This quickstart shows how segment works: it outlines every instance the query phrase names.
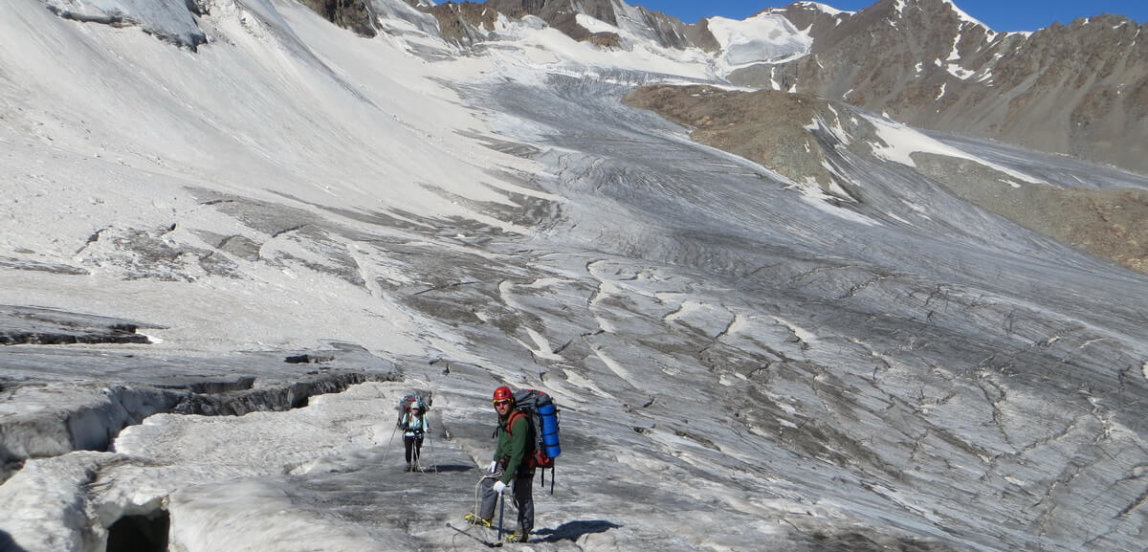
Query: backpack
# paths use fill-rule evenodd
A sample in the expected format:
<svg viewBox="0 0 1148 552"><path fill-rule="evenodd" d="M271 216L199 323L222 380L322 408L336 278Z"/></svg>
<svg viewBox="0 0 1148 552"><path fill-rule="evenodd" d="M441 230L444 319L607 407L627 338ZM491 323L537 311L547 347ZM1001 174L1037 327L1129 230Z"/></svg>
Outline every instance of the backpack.
<svg viewBox="0 0 1148 552"><path fill-rule="evenodd" d="M404 416L409 412L411 406L415 404L419 406L421 412L424 416L431 406L431 396L428 392L426 395L419 393L412 393L406 395L400 399L397 409L398 413L397 423L401 424Z"/></svg>
<svg viewBox="0 0 1148 552"><path fill-rule="evenodd" d="M523 389L514 393L516 412L510 416L507 425L508 429L517 417L526 417L530 424L530 430L533 437L533 449L526 460L529 468L541 468L543 487L545 483L545 469L551 469L551 494L553 494L555 460L561 453L559 437L558 411L551 397L543 391L531 389Z"/></svg>

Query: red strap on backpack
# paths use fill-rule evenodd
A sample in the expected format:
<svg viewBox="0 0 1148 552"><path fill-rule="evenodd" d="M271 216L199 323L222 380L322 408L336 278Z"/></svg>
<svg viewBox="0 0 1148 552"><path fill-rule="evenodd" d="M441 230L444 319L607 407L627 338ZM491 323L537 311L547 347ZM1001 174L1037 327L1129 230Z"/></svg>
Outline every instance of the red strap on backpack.
<svg viewBox="0 0 1148 552"><path fill-rule="evenodd" d="M533 449L533 453L529 455L524 459L528 468L544 468L551 467L553 462L535 443L528 443ZM516 419L525 418L529 418L530 415L517 409L508 416L507 422L505 428L508 434L513 438L512 427Z"/></svg>
<svg viewBox="0 0 1148 552"><path fill-rule="evenodd" d="M515 421L521 418L528 418L529 415L519 410L516 410L508 416L505 428L508 434L513 438L512 427Z"/></svg>

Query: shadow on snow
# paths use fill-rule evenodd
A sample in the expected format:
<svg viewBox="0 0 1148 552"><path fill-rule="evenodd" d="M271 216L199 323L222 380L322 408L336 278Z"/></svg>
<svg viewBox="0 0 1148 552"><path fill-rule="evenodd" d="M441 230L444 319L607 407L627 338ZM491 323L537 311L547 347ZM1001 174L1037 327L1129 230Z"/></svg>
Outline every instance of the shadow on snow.
<svg viewBox="0 0 1148 552"><path fill-rule="evenodd" d="M442 465L432 465L422 468L422 472L464 472L478 469L474 465L454 464L444 464Z"/></svg>
<svg viewBox="0 0 1148 552"><path fill-rule="evenodd" d="M13 539L10 534L4 531L0 531L0 551L7 552L27 552L25 548L20 547Z"/></svg>
<svg viewBox="0 0 1148 552"><path fill-rule="evenodd" d="M557 542L563 540L569 540L573 542L585 535L593 533L603 533L611 529L619 528L623 526L604 520L591 520L587 521L574 521L565 523L554 529L538 529L533 532L539 535L547 535L544 539L540 539L540 542Z"/></svg>

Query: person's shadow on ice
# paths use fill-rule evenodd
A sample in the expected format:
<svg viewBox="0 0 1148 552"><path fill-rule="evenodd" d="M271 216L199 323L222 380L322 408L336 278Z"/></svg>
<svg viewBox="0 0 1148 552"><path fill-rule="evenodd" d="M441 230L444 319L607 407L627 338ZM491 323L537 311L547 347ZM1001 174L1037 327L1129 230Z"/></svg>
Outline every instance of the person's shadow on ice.
<svg viewBox="0 0 1148 552"><path fill-rule="evenodd" d="M604 520L589 520L587 521L574 521L565 523L554 529L537 529L532 532L537 535L545 535L545 538L539 539L538 542L557 542L563 540L568 540L575 542L580 538L585 535L593 533L603 533L611 529L619 528L623 526Z"/></svg>

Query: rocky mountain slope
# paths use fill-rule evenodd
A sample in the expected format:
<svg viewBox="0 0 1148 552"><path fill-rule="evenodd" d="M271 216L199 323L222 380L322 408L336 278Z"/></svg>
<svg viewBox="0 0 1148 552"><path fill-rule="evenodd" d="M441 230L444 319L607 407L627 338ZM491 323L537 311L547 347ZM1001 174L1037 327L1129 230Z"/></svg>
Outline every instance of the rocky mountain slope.
<svg viewBox="0 0 1148 552"><path fill-rule="evenodd" d="M794 91L854 105L918 127L996 140L1051 153L1059 153L1148 173L1148 157L1144 153L1148 133L1148 40L1140 39L1144 28L1117 14L1052 26L1034 33L998 33L965 14L951 0L881 0L859 12L840 12L812 2L797 2L788 7L763 11L754 18L783 18L794 26L791 32L812 38L808 53L796 59L766 59L741 64L724 76L732 83L759 88ZM617 32L590 30L576 20L580 14L617 28L629 37L640 36L668 49L699 49L720 58L733 45L715 39L709 18L692 25L638 6L605 0L595 2L495 0L482 4L448 2L425 10L435 14L445 37L472 44L493 32L493 10L513 18L533 15L577 40L586 40L605 48L630 48Z"/></svg>
<svg viewBox="0 0 1148 552"><path fill-rule="evenodd" d="M1027 33L997 33L966 14L949 0L884 0L858 12L839 12L808 1L765 11L758 18L783 17L812 39L807 53L792 60L766 60L737 67L726 76L730 82L762 89L802 93L789 99L783 95L693 94L693 90L660 89L633 104L651 108L695 129L693 138L761 163L799 181L812 179L827 189L834 178L824 166L826 152L801 125L815 117L811 111L801 122L791 117L791 107L829 100L847 103L922 128L996 140L1046 152L1060 153L1148 173L1148 158L1143 150L1148 140L1148 41L1138 40L1142 29L1124 17L1106 16ZM937 169L937 178L952 183L954 192L1033 229L1143 272L1148 266L1148 228L1139 222L1145 213L1142 192L1065 191L1044 187L1026 187L1029 201L996 201L997 194L970 183L958 184ZM708 19L691 26L658 13L610 1L583 3L499 0L484 4L459 4L473 11L482 5L485 28L492 29L493 8L511 17L537 16L571 37L611 48L623 47L616 33L592 33L578 24L575 15L582 14L651 39L664 48L700 48L719 56L727 55L708 28ZM690 107L666 105L667 94L689 102ZM850 184L834 181L838 192Z"/></svg>
<svg viewBox="0 0 1148 552"><path fill-rule="evenodd" d="M812 182L837 199L854 202L864 201L863 182L855 181L840 165L841 150L869 157L874 155L871 144L881 142L871 122L849 114L849 106L802 94L763 90L751 93L724 90L708 86L675 86L661 85L639 88L625 96L628 104L654 111L691 129L691 139L758 162L797 182ZM998 172L969 161L914 153L914 161L923 174L945 185L952 193L1033 230L1138 271L1148 273L1148 192L1140 189L1115 189L1068 188L1041 183L1017 182ZM830 125L843 127L840 136L824 130Z"/></svg>
<svg viewBox="0 0 1148 552"><path fill-rule="evenodd" d="M1148 135L1148 42L1141 37L1146 28L1124 17L1106 16L1049 27L1034 33L997 33L968 16L949 0L883 0L861 11L830 16L806 2L770 12L788 18L815 37L809 56L794 61L746 68L730 75L730 81L748 85L794 90L855 105L919 127L993 139L1051 153L1061 153L1148 173L1148 157L1143 154Z"/></svg>

